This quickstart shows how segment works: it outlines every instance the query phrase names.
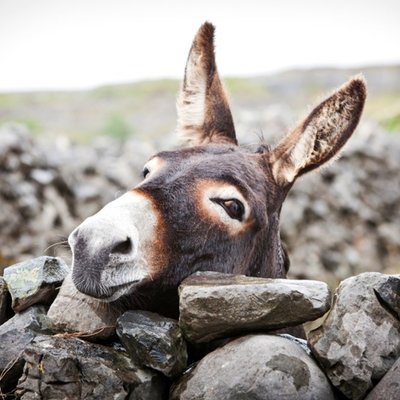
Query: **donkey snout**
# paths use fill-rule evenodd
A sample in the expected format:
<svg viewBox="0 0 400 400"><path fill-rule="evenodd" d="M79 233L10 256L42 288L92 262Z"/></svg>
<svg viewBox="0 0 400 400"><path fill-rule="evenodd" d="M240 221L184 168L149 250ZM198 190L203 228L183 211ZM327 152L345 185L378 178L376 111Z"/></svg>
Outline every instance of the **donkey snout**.
<svg viewBox="0 0 400 400"><path fill-rule="evenodd" d="M129 192L110 203L96 214L88 218L71 233L68 239L73 254L72 273L72 279L78 290L93 297L101 298L107 301L118 298L148 277L151 273L147 258L153 238L153 229L155 218L151 203L143 196L133 192Z"/></svg>
<svg viewBox="0 0 400 400"><path fill-rule="evenodd" d="M83 258L100 268L105 266L109 263L113 261L134 259L136 255L139 240L137 230L132 225L129 232L113 225L105 223L104 221L93 221L89 219L82 224L71 233L68 239L73 255L75 261Z"/></svg>
<svg viewBox="0 0 400 400"><path fill-rule="evenodd" d="M85 221L71 233L68 240L71 247L73 256L72 279L77 289L83 293L96 298L102 299L110 297L119 285L125 283L123 276L126 265L130 265L133 269L135 268L138 244L139 240L136 228L132 225L128 232L124 227L118 226L107 221L91 217Z"/></svg>

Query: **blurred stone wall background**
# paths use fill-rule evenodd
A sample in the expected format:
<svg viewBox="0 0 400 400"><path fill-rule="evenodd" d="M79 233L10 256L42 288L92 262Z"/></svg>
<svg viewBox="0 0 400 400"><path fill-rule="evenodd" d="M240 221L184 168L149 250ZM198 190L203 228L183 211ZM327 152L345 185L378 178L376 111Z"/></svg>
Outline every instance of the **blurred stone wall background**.
<svg viewBox="0 0 400 400"><path fill-rule="evenodd" d="M144 163L156 151L176 148L179 142L173 133L175 124L175 100L179 82L165 80L98 88L87 92L18 93L0 94L0 269L20 260L45 254L61 255L69 262L70 256L65 241L70 231L81 221L137 183ZM298 179L282 209L282 235L290 253L292 277L323 279L333 286L346 277L365 271L383 271L387 273L400 273L400 67L363 68L370 89L363 120L338 161L320 171ZM307 71L291 71L267 77L226 80L239 139L245 145L256 146L262 138L266 144L274 144L318 101L358 71L320 69Z"/></svg>

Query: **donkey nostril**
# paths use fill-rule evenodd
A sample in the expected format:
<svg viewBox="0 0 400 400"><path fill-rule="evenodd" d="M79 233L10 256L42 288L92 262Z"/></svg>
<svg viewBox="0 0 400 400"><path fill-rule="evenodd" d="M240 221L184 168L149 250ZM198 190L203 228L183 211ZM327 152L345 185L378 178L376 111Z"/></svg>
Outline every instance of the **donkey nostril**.
<svg viewBox="0 0 400 400"><path fill-rule="evenodd" d="M110 252L110 254L129 254L132 250L132 242L130 238L128 236L127 239L124 241L116 243L112 248Z"/></svg>

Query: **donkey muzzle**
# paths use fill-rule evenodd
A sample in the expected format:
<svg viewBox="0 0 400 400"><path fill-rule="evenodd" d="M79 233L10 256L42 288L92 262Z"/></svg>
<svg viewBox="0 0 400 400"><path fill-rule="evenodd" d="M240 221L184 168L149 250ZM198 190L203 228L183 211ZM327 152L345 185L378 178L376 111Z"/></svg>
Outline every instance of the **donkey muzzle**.
<svg viewBox="0 0 400 400"><path fill-rule="evenodd" d="M106 206L96 214L88 218L71 233L68 239L73 254L72 273L72 280L79 291L90 296L108 301L113 301L130 291L134 286L148 277L151 271L147 254L151 252L151 247L156 217L150 201L139 193L132 190Z"/></svg>

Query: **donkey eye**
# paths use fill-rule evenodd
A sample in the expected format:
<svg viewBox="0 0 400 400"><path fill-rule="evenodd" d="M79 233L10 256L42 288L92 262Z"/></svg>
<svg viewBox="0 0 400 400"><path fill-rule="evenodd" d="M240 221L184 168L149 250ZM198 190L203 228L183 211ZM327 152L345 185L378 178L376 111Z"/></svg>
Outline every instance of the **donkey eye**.
<svg viewBox="0 0 400 400"><path fill-rule="evenodd" d="M233 219L235 219L239 221L242 221L243 217L245 211L244 206L239 200L235 199L219 199L215 198L211 200L217 203L222 206L228 215Z"/></svg>
<svg viewBox="0 0 400 400"><path fill-rule="evenodd" d="M142 172L143 178L147 178L146 177L150 172L150 170L146 167L145 166Z"/></svg>

